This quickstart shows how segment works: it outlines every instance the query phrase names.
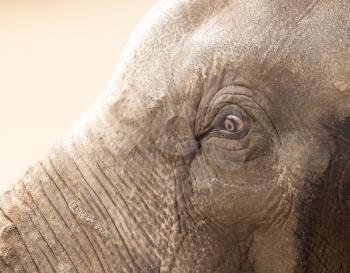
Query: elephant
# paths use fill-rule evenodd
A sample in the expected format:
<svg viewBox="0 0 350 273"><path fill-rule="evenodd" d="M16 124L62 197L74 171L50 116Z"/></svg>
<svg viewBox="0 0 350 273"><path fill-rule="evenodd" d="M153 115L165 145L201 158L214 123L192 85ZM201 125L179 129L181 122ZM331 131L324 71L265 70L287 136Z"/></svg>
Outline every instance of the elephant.
<svg viewBox="0 0 350 273"><path fill-rule="evenodd" d="M109 83L94 104L68 132L54 143L45 156L33 164L11 188L2 194L0 205L0 272L83 273L171 273L350 273L350 1L343 0L160 0L145 16L132 35Z"/></svg>

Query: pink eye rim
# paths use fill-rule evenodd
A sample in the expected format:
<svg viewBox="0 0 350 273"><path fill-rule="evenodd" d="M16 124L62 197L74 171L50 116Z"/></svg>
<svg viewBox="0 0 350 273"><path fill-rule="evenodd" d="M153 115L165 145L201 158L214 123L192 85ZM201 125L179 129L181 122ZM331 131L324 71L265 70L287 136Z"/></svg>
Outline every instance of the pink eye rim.
<svg viewBox="0 0 350 273"><path fill-rule="evenodd" d="M247 115L242 111L235 109L232 111L223 111L216 120L208 133L209 135L219 137L238 140L238 139L242 139L246 137L250 131L250 121ZM225 122L229 119L232 123L232 130L228 130L225 127Z"/></svg>

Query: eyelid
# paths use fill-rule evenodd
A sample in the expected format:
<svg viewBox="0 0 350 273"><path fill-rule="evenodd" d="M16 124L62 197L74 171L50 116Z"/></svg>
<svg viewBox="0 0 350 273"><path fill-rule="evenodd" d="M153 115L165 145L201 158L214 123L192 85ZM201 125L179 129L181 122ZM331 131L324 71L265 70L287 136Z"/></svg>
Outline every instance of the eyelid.
<svg viewBox="0 0 350 273"><path fill-rule="evenodd" d="M243 120L247 120L247 116L248 116L243 109L242 109L237 105L229 105L227 106L226 106L220 110L211 123L211 125L217 124L223 120L223 118L227 117L229 115L234 115L242 119Z"/></svg>

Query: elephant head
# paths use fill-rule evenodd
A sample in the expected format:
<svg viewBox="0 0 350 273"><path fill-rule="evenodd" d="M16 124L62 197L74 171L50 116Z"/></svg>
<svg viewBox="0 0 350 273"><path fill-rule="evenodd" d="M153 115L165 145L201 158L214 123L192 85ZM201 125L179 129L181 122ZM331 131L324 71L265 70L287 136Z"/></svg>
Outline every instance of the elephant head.
<svg viewBox="0 0 350 273"><path fill-rule="evenodd" d="M131 38L111 82L92 107L65 137L59 140L42 160L38 161L1 199L0 228L0 272L156 272L291 273L350 272L350 2L346 0L247 0L161 0L145 17Z"/></svg>

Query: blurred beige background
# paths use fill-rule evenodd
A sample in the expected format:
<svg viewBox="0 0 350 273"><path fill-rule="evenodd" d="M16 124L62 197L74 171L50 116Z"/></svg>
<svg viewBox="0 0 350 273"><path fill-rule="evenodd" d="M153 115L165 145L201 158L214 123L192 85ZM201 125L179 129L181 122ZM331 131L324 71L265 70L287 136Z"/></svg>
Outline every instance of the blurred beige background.
<svg viewBox="0 0 350 273"><path fill-rule="evenodd" d="M73 1L63 0L58 1L52 0L0 0L0 187L0 191L20 176L27 166L44 154L51 142L70 128L71 124L90 106L98 94L106 85L113 71L122 50L134 27L151 6L155 4L156 0L77 0Z"/></svg>

